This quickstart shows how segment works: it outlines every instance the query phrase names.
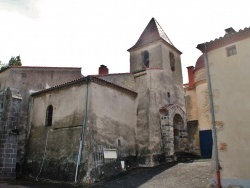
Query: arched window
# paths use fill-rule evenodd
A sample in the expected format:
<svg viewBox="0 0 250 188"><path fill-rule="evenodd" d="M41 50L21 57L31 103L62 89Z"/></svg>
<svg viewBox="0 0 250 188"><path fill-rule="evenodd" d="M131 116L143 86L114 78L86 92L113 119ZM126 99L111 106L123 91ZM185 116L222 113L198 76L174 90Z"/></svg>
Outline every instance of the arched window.
<svg viewBox="0 0 250 188"><path fill-rule="evenodd" d="M171 70L174 71L175 71L175 58L173 53L171 52L169 52L170 64Z"/></svg>
<svg viewBox="0 0 250 188"><path fill-rule="evenodd" d="M142 53L143 63L148 69L149 66L149 52L147 51L143 51Z"/></svg>
<svg viewBox="0 0 250 188"><path fill-rule="evenodd" d="M52 126L53 111L53 107L54 106L50 105L47 107L46 114L45 126Z"/></svg>

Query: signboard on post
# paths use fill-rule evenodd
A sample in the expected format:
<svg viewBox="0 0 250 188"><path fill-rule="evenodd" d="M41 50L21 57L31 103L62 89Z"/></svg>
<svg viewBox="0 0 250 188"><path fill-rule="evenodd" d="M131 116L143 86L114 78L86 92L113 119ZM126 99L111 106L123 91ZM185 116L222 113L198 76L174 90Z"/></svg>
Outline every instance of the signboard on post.
<svg viewBox="0 0 250 188"><path fill-rule="evenodd" d="M117 159L117 150L115 149L105 149L104 152L104 159Z"/></svg>

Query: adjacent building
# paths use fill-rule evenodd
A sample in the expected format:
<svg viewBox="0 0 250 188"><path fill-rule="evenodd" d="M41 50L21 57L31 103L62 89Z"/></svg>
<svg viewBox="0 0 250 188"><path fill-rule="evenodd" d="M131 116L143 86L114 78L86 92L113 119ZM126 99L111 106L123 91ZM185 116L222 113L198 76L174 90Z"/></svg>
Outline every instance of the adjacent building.
<svg viewBox="0 0 250 188"><path fill-rule="evenodd" d="M189 142L190 146L194 152L203 157L211 158L212 154L212 147L213 143L212 138L212 134L211 115L210 110L208 89L206 71L203 53L197 60L195 67L191 66L187 67L189 82L186 84L184 84L186 104L187 114L187 126L189 138Z"/></svg>
<svg viewBox="0 0 250 188"><path fill-rule="evenodd" d="M12 178L21 175L21 171L23 171L26 163L25 159L27 154L27 147L30 130L29 123L29 109L30 111L29 102L31 93L55 86L62 83L77 79L82 77L81 72L81 68L47 67L37 67L15 66L14 67L10 67L0 72L0 154L0 179Z"/></svg>
<svg viewBox="0 0 250 188"><path fill-rule="evenodd" d="M224 36L206 43L199 44L197 47L203 53L204 61L210 71L209 76L211 83L211 90L213 105L211 105L211 112L214 117L217 139L218 148L213 150L213 159L216 160L216 153L218 152L219 171L220 171L222 187L228 187L230 184L238 187L249 187L250 183L250 151L247 145L250 132L249 124L250 120L249 112L250 110L250 105L248 102L250 95L250 63L249 65L250 55L249 51L250 47L250 28L246 28L237 32L232 28L227 28ZM214 179L216 179L215 167L214 169Z"/></svg>

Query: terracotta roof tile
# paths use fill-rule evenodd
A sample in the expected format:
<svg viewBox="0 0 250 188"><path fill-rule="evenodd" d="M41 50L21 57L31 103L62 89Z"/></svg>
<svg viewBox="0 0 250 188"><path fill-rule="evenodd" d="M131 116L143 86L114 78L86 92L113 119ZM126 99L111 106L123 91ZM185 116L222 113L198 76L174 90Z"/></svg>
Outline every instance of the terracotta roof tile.
<svg viewBox="0 0 250 188"><path fill-rule="evenodd" d="M250 37L250 27L247 28L247 27L242 30L241 29L237 32L229 33L231 34L226 34L222 37L220 37L210 41L211 42L206 42L199 44L198 44L196 48L200 50L204 53L206 51L205 46L207 47L207 51L209 51L220 47L225 46L230 44L244 39Z"/></svg>

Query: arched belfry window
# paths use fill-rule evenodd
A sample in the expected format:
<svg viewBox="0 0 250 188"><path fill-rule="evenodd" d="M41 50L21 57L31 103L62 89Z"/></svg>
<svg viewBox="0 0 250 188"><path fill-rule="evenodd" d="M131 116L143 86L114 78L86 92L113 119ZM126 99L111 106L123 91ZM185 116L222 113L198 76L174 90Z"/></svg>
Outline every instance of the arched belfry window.
<svg viewBox="0 0 250 188"><path fill-rule="evenodd" d="M171 70L174 71L175 71L175 58L173 53L171 52L169 52L170 64Z"/></svg>
<svg viewBox="0 0 250 188"><path fill-rule="evenodd" d="M143 63L148 69L149 66L149 52L147 51L143 51L142 53Z"/></svg>
<svg viewBox="0 0 250 188"><path fill-rule="evenodd" d="M47 107L46 114L45 126L52 126L53 111L53 107L54 106L50 105Z"/></svg>

